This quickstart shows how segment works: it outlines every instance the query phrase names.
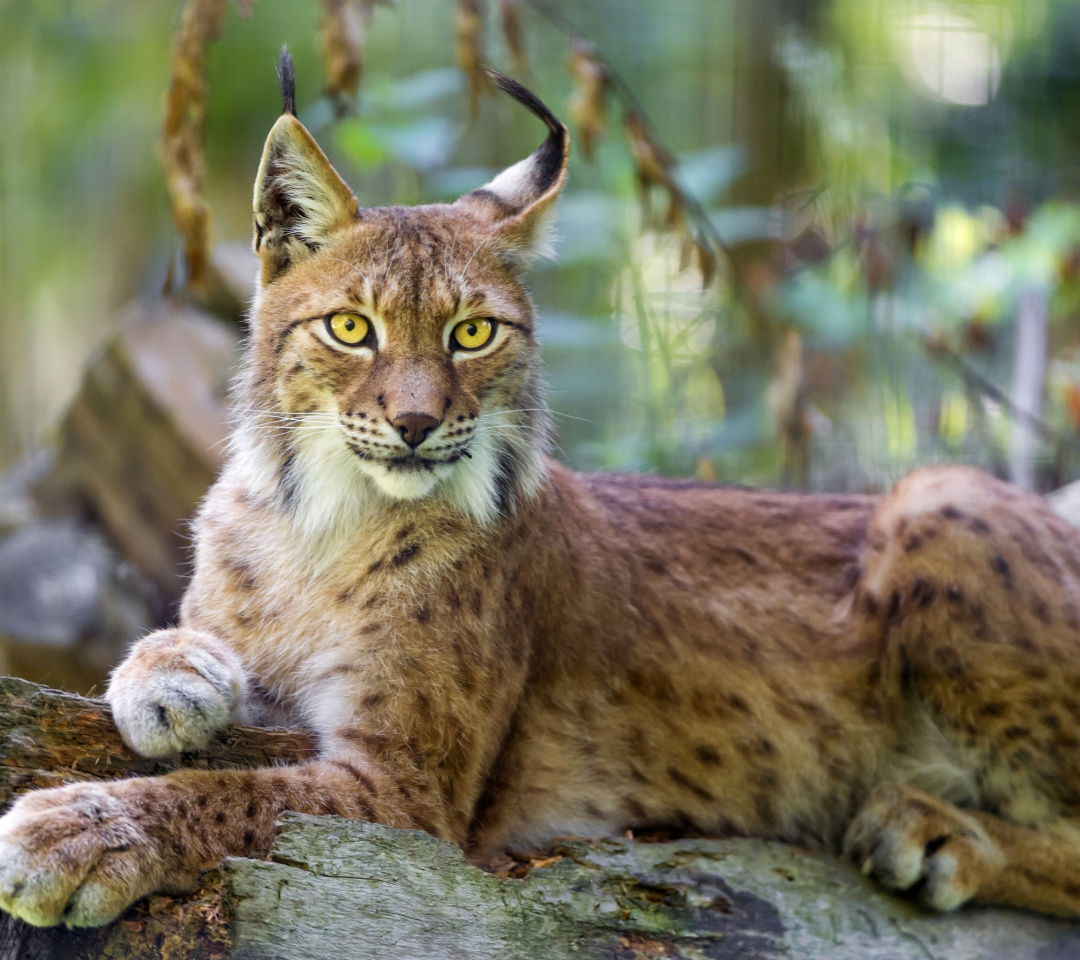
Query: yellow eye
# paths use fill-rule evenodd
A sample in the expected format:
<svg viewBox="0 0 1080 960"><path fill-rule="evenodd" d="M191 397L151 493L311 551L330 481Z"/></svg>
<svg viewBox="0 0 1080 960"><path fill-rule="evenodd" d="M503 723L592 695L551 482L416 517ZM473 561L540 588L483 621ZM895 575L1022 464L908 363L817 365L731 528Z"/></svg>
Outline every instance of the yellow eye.
<svg viewBox="0 0 1080 960"><path fill-rule="evenodd" d="M478 318L464 321L454 327L451 334L452 345L465 350L477 350L489 342L495 330L496 323L491 319Z"/></svg>
<svg viewBox="0 0 1080 960"><path fill-rule="evenodd" d="M348 345L358 345L366 339L370 330L370 322L360 314L354 313L336 313L327 318L327 327L332 336L341 343Z"/></svg>

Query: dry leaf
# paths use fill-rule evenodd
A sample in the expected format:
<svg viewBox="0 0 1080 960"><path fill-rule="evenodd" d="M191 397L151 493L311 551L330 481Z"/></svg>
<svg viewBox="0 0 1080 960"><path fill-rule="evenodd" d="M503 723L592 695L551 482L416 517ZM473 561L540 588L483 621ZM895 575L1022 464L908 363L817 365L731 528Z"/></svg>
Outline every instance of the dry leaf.
<svg viewBox="0 0 1080 960"><path fill-rule="evenodd" d="M373 6L364 0L322 0L324 11L321 29L321 42L326 63L327 79L326 90L328 95L338 100L356 95L362 74L366 33Z"/></svg>
<svg viewBox="0 0 1080 960"><path fill-rule="evenodd" d="M711 243L699 237L696 242L695 247L698 268L701 274L703 288L708 288L716 277L718 270L718 259L716 251Z"/></svg>
<svg viewBox="0 0 1080 960"><path fill-rule="evenodd" d="M500 0L500 16L503 33L514 64L514 69L520 74L527 73L528 67L521 16L521 9L519 0Z"/></svg>
<svg viewBox="0 0 1080 960"><path fill-rule="evenodd" d="M667 229L680 235L688 250L691 241L686 232L687 224L686 207L681 193L672 181L665 186L668 197L668 207L664 220L664 225ZM689 253L687 253L687 262L689 262Z"/></svg>
<svg viewBox="0 0 1080 960"><path fill-rule="evenodd" d="M1067 412L1074 429L1080 432L1080 384L1072 382L1067 385L1065 393L1065 404Z"/></svg>
<svg viewBox="0 0 1080 960"><path fill-rule="evenodd" d="M673 165L673 160L661 146L656 143L639 113L633 109L626 111L625 124L631 151L639 181L645 186L668 186L671 182L670 170Z"/></svg>
<svg viewBox="0 0 1080 960"><path fill-rule="evenodd" d="M577 130L584 156L591 161L596 144L606 131L605 114L606 98L610 84L610 73L605 63L600 59L591 43L582 39L575 39L572 44L568 67L577 84L569 105L571 116Z"/></svg>
<svg viewBox="0 0 1080 960"><path fill-rule="evenodd" d="M166 96L165 115L160 150L174 220L183 240L188 284L197 292L203 292L207 286L210 256L210 214L202 193L205 176L203 133L206 87L203 71L205 48L219 35L225 8L225 0L189 0L183 11L173 43L170 85Z"/></svg>
<svg viewBox="0 0 1080 960"><path fill-rule="evenodd" d="M483 17L479 0L459 0L456 25L457 33L457 54L458 64L467 77L469 85L469 93L470 123L476 120L480 96L488 86L488 77L483 67L485 60L483 46Z"/></svg>
<svg viewBox="0 0 1080 960"><path fill-rule="evenodd" d="M681 193L671 173L675 161L653 137L641 116L631 108L625 115L624 122L637 178L644 220L651 221L651 192L654 187L661 187L668 196L668 206L664 219L664 226L671 230L682 231L686 223L686 212Z"/></svg>

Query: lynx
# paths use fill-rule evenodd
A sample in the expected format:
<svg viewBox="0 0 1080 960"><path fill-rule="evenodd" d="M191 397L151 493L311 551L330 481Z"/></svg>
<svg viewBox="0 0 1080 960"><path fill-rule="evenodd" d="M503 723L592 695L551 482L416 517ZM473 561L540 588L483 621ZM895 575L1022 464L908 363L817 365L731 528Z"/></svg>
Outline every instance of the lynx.
<svg viewBox="0 0 1080 960"><path fill-rule="evenodd" d="M1080 536L1036 498L969 468L916 471L883 497L778 494L642 476L574 474L548 457L550 429L537 353L538 318L520 277L545 244L545 222L567 174L568 131L527 89L496 75L497 85L546 124L549 135L532 155L451 204L363 209L295 115L291 63L282 60L283 114L269 133L254 192L254 247L262 260L230 459L197 517L197 562L177 626L141 639L113 675L106 695L125 741L146 757L198 749L231 721L305 723L319 737L319 758L296 766L225 772L187 770L167 776L68 786L25 794L0 821L0 907L35 925L100 926L150 891L181 891L221 858L267 850L282 811L333 814L423 830L461 845L477 863L563 835L603 836L649 826L714 835L754 835L844 852L879 883L947 911L971 900L1080 917Z"/></svg>

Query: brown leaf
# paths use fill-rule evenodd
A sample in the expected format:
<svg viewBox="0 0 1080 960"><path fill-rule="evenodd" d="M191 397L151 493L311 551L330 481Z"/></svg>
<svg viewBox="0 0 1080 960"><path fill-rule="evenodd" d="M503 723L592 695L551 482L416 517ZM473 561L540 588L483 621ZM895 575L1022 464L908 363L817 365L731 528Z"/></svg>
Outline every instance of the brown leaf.
<svg viewBox="0 0 1080 960"><path fill-rule="evenodd" d="M678 271L681 273L690 267L691 263L691 259L694 251L694 244L690 234L686 231L682 231L679 235L679 252Z"/></svg>
<svg viewBox="0 0 1080 960"><path fill-rule="evenodd" d="M203 195L205 164L203 137L206 85L203 73L205 49L219 34L225 9L225 0L190 0L184 8L173 43L171 80L166 96L165 113L160 150L174 220L183 240L189 286L199 293L206 288L210 267L210 214Z"/></svg>
<svg viewBox="0 0 1080 960"><path fill-rule="evenodd" d="M457 39L457 61L469 82L469 107L470 123L476 120L480 96L488 87L488 78L483 66L485 61L484 50L484 32L483 15L479 0L459 0L456 23Z"/></svg>
<svg viewBox="0 0 1080 960"><path fill-rule="evenodd" d="M661 187L668 196L668 206L663 223L668 229L681 230L685 224L685 209L680 191L671 173L675 161L653 137L643 119L635 110L631 109L625 114L624 123L637 178L644 220L651 221L651 192L654 187Z"/></svg>
<svg viewBox="0 0 1080 960"><path fill-rule="evenodd" d="M687 218L685 204L681 192L677 189L673 181L665 186L668 197L668 208L663 222L666 228L680 235L685 245L689 247L691 241L686 231ZM689 262L689 254L687 254L687 262Z"/></svg>
<svg viewBox="0 0 1080 960"><path fill-rule="evenodd" d="M528 67L521 16L521 9L519 0L500 0L500 16L503 33L514 64L514 69L520 74L528 73Z"/></svg>
<svg viewBox="0 0 1080 960"><path fill-rule="evenodd" d="M372 13L373 5L369 0L322 0L324 12L321 29L321 42L326 63L327 77L326 92L334 98L352 97L356 95L362 75L366 34Z"/></svg>
<svg viewBox="0 0 1080 960"><path fill-rule="evenodd" d="M712 284L716 277L718 270L718 258L717 253L711 243L699 237L696 242L695 246L698 268L702 277L702 287L707 288Z"/></svg>
<svg viewBox="0 0 1080 960"><path fill-rule="evenodd" d="M970 351L978 351L985 350L992 345L993 341L989 325L983 317L975 316L965 322L962 328L961 335L963 346Z"/></svg>
<svg viewBox="0 0 1080 960"><path fill-rule="evenodd" d="M627 111L624 121L631 151L639 181L645 186L669 186L672 182L670 172L674 162L667 153L653 138L641 116L636 110L631 109Z"/></svg>
<svg viewBox="0 0 1080 960"><path fill-rule="evenodd" d="M597 54L592 44L582 39L575 39L572 44L568 67L577 84L569 105L572 120L577 128L584 156L591 161L596 144L605 132L605 103L611 80L607 66Z"/></svg>
<svg viewBox="0 0 1080 960"><path fill-rule="evenodd" d="M1070 420L1073 425L1074 429L1080 432L1080 384L1072 382L1067 385L1065 393L1065 405Z"/></svg>

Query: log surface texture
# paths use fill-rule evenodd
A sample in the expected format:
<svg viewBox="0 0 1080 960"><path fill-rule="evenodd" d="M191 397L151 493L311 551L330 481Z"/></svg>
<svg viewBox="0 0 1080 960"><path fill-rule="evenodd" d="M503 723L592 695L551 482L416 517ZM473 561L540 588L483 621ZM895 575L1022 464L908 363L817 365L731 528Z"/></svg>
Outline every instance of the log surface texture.
<svg viewBox="0 0 1080 960"><path fill-rule="evenodd" d="M0 919L0 960L137 958L251 960L599 960L770 958L888 960L1063 960L1080 957L1080 926L1012 911L969 909L941 918L872 888L852 866L830 856L757 840L679 840L661 843L567 840L555 844L553 861L521 879L502 880L467 864L457 848L415 831L398 831L365 822L287 814L267 860L235 858L206 875L199 889L187 897L152 897L101 931L39 930ZM305 732L233 728L205 752L172 764L138 759L119 741L105 705L17 680L0 678L0 806L22 790L77 780L166 772L178 766L237 767L301 759L311 754L312 743Z"/></svg>

